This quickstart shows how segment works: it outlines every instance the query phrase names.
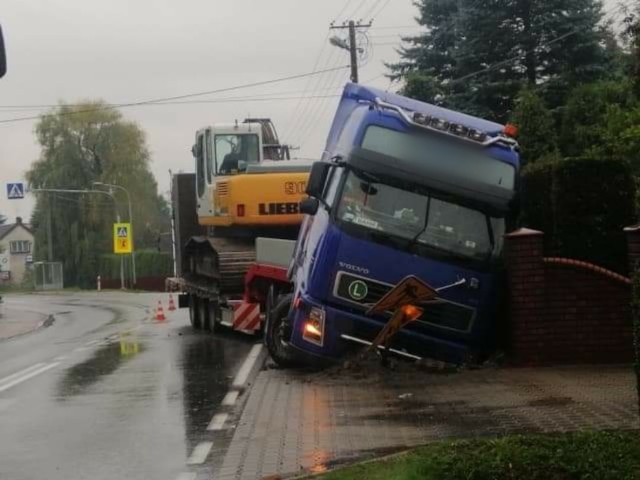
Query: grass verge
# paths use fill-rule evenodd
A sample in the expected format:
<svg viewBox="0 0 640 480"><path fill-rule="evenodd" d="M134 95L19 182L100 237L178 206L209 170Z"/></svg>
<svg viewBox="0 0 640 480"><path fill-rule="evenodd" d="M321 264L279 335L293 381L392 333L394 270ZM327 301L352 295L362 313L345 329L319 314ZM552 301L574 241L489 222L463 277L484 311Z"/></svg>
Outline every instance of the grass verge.
<svg viewBox="0 0 640 480"><path fill-rule="evenodd" d="M365 463L335 471L319 477L323 480L354 480L358 479L379 480L517 480L629 480L640 479L640 431L623 432L591 432L554 435L536 435L503 437L498 439L488 439L465 441L441 442L419 448L405 455L395 456L385 460Z"/></svg>

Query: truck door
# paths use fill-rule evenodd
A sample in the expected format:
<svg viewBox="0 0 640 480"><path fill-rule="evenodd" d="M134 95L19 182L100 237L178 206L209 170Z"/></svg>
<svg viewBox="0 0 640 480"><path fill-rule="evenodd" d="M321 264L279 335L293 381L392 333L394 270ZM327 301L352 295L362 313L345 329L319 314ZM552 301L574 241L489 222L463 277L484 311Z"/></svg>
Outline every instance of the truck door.
<svg viewBox="0 0 640 480"><path fill-rule="evenodd" d="M207 179L205 155L204 132L199 132L197 135L194 155L195 157L197 207L198 217L208 216L211 205L207 198Z"/></svg>

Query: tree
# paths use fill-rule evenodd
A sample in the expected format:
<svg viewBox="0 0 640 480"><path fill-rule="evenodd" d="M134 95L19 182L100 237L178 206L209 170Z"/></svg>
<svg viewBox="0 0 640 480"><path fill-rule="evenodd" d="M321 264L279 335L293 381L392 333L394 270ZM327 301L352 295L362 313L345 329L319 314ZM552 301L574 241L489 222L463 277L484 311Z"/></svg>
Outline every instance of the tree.
<svg viewBox="0 0 640 480"><path fill-rule="evenodd" d="M557 152L557 135L553 117L551 112L546 106L544 101L534 90L527 88L520 93L515 103L515 108L511 121L518 126L519 132L518 138L521 148L522 157L525 162L530 163Z"/></svg>
<svg viewBox="0 0 640 480"><path fill-rule="evenodd" d="M61 105L41 117L34 130L42 153L26 176L34 188L92 189L93 182L111 183L127 188L131 194L134 220L134 235L137 248L152 247L159 232L168 227L167 206L158 194L156 181L149 169L150 160L144 133L137 124L125 120L117 110L107 107L99 100L76 105ZM63 262L66 285L92 286L97 274L97 257L111 250L112 225L118 212L124 221L128 217L126 199L120 192L113 190L114 201L106 195L84 195L53 193L40 193L38 197L32 220L36 236L36 257L41 260L47 255L46 228L51 217L54 258Z"/></svg>
<svg viewBox="0 0 640 480"><path fill-rule="evenodd" d="M419 11L418 23L425 27L425 32L418 36L404 38L406 44L401 50L402 61L389 65L392 77L406 79L405 93L433 103L504 121L512 110L515 97L525 84L538 87L552 109L562 104L567 93L574 85L606 77L610 72L610 56L605 42L608 32L599 25L602 15L601 1L595 0L439 0L416 0Z"/></svg>
<svg viewBox="0 0 640 480"><path fill-rule="evenodd" d="M615 121L616 129L621 129L620 109L625 111L634 109L637 104L630 84L627 80L617 82L600 82L579 86L572 91L563 110L560 145L562 153L566 156L581 156L595 148L603 148L607 142L616 142L611 136L618 134L610 129L610 122Z"/></svg>

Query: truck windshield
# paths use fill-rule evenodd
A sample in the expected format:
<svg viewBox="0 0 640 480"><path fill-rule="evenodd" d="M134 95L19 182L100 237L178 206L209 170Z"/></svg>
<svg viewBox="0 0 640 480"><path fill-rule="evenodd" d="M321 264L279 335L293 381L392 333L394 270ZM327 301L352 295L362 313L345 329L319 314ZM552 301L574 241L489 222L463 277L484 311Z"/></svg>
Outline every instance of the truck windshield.
<svg viewBox="0 0 640 480"><path fill-rule="evenodd" d="M500 247L494 239L501 239L504 229L504 219L491 219L482 212L431 196L428 192L420 191L414 188L401 188L387 184L372 181L351 171L347 176L337 208L337 216L339 220L365 228L370 232L375 232L384 236L400 238L408 241L409 245L422 245L445 253L476 260L483 260L498 253Z"/></svg>
<svg viewBox="0 0 640 480"><path fill-rule="evenodd" d="M372 125L367 128L362 144L363 148L401 159L423 164L438 172L491 185L513 190L515 183L515 168L511 165L486 155L482 151L472 147L461 145L439 139L436 136L418 133L406 133L378 126Z"/></svg>
<svg viewBox="0 0 640 480"><path fill-rule="evenodd" d="M235 174L243 170L243 165L259 163L260 158L259 151L259 142L258 135L254 134L215 134L215 158L218 174L223 175Z"/></svg>

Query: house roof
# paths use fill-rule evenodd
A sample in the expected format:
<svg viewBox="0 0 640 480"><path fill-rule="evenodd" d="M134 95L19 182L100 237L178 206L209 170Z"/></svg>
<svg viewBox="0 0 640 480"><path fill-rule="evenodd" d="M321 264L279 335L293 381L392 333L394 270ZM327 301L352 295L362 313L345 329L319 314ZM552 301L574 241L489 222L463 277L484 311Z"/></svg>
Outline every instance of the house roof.
<svg viewBox="0 0 640 480"><path fill-rule="evenodd" d="M11 224L8 224L0 225L0 240L4 238L6 236L17 227L21 227L28 231L31 234L33 234L32 230L31 230L29 225L25 225L24 223L15 223Z"/></svg>

